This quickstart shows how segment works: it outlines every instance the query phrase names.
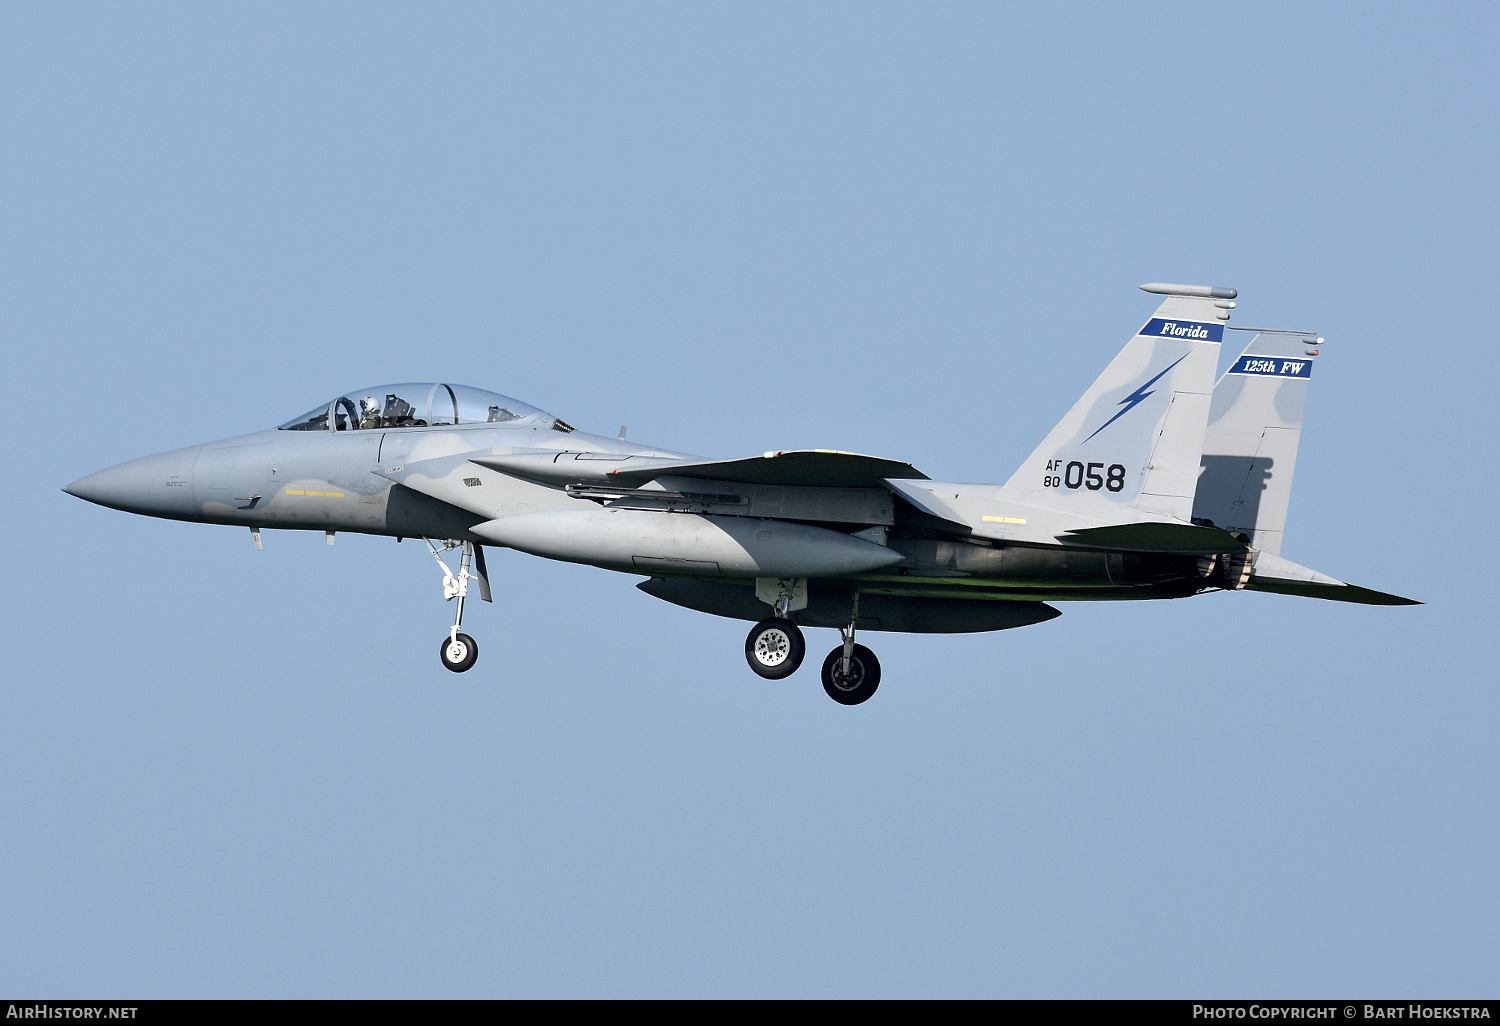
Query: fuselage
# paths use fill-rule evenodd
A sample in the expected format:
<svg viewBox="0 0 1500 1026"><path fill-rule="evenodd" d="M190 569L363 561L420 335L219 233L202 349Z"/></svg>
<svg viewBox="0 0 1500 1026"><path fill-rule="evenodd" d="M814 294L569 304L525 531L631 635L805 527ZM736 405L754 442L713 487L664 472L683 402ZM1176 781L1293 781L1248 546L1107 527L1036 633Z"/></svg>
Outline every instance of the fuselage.
<svg viewBox="0 0 1500 1026"><path fill-rule="evenodd" d="M539 410L504 422L385 426L376 420L361 428L355 416L339 416L336 403L333 416L317 416L292 428L276 428L188 447L115 465L68 485L68 492L106 506L148 516L255 529L285 529L460 540L476 544L496 544L471 530L482 523L539 513L574 513L601 507L554 485L474 467L469 482L483 487L484 505L465 508L395 482L389 475L408 465L451 457L574 452L692 460L690 455L576 430ZM1198 561L1191 557L1098 551L988 539L958 540L935 533L917 510L895 501L880 543L902 558L892 566L813 579L814 589L925 599L1037 601L1164 598L1193 594L1207 586ZM637 561L634 571L650 577L717 579L721 570L698 574L688 559L682 566ZM586 552L554 556L630 572L618 559L593 558ZM660 515L695 516L711 528L733 526L735 521L698 510ZM992 492L994 485L950 485L956 497ZM815 529L854 532L863 524L824 522ZM661 529L685 534L686 521L670 519Z"/></svg>
<svg viewBox="0 0 1500 1026"><path fill-rule="evenodd" d="M496 454L547 449L563 451L584 446L590 451L637 455L684 455L581 432L560 432L543 422L500 425L414 427L348 432L266 430L132 460L92 474L67 486L67 492L101 505L143 515L194 522L257 528L351 532L399 537L466 538L468 528L486 518L393 483L380 472L402 464L480 450ZM580 505L562 490L511 477L498 506L507 514L576 508Z"/></svg>

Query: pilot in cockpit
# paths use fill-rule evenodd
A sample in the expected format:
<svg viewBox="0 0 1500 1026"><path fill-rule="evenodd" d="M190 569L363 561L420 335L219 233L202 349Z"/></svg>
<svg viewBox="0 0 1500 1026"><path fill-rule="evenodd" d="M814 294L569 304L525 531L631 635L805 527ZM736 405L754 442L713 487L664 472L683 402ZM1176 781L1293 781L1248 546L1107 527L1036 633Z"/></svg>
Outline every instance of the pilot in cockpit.
<svg viewBox="0 0 1500 1026"><path fill-rule="evenodd" d="M379 428L381 424L381 402L373 396L366 396L359 400L360 412L360 419L359 428L364 429Z"/></svg>

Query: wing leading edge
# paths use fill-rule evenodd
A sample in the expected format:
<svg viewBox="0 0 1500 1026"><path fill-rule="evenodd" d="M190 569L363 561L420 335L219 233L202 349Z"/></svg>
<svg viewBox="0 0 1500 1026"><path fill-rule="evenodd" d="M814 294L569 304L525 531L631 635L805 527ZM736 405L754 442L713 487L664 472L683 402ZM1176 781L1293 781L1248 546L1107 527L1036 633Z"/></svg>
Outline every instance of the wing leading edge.
<svg viewBox="0 0 1500 1026"><path fill-rule="evenodd" d="M610 475L611 479L623 485L642 484L665 474L678 477L769 485L885 488L886 478L927 479L926 475L907 463L860 454L830 450L773 451L757 457L694 463L678 463L666 466L636 469L628 466L621 467Z"/></svg>

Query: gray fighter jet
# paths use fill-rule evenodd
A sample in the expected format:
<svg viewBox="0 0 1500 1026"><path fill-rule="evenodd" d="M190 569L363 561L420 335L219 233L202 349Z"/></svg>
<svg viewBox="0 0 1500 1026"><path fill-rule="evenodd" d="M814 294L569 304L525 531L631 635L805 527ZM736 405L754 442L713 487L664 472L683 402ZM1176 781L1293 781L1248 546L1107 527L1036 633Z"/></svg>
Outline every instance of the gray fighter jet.
<svg viewBox="0 0 1500 1026"><path fill-rule="evenodd" d="M1216 590L1256 590L1368 604L1414 604L1412 600L1356 587L1290 562L1280 555L1307 389L1322 339L1303 331L1246 329L1250 342L1215 385L1213 378L1235 290L1153 283L1140 287L1166 299L1021 467L1003 485L936 483L906 463L839 451L773 451L744 459L712 460L578 431L550 414L494 392L443 383L384 385L340 395L277 428L125 462L71 483L66 492L105 506L151 516L249 528L258 550L264 528L353 532L424 539L442 568L445 597L457 602L455 621L440 648L443 665L459 673L474 666L479 646L461 628L471 583L490 601L485 544L640 575L648 595L696 610L755 622L744 645L748 665L763 678L784 678L800 667L806 649L801 627L837 627L842 639L822 663L822 683L833 700L850 706L868 700L880 682L880 665L855 631L988 632L1038 623L1060 615L1047 601L1179 598ZM443 556L457 549L456 570Z"/></svg>

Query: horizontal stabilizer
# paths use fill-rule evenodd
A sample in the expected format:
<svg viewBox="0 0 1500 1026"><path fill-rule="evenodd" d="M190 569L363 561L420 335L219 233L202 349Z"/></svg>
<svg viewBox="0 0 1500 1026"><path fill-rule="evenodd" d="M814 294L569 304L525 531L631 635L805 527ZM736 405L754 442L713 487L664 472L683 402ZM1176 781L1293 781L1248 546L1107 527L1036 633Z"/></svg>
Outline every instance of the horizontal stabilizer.
<svg viewBox="0 0 1500 1026"><path fill-rule="evenodd" d="M1346 584L1326 575L1301 566L1272 553L1261 552L1257 555L1254 572L1247 586L1251 590L1373 605L1417 605L1419 601Z"/></svg>
<svg viewBox="0 0 1500 1026"><path fill-rule="evenodd" d="M1346 584L1331 585L1252 576L1247 588L1253 590L1331 600L1374 605L1413 605L1424 604L1419 601Z"/></svg>
<svg viewBox="0 0 1500 1026"><path fill-rule="evenodd" d="M626 465L608 475L611 481L625 485L645 483L665 474L677 477L770 485L885 488L885 478L927 479L925 475L908 464L859 454L825 450L805 450L767 453L763 456L739 459L693 463L675 463L660 467L636 469Z"/></svg>
<svg viewBox="0 0 1500 1026"><path fill-rule="evenodd" d="M1214 528L1190 525L1153 522L1144 522L1074 530L1058 536L1060 541L1087 545L1091 547L1119 551L1196 555L1205 555L1246 551L1246 546L1227 532Z"/></svg>

